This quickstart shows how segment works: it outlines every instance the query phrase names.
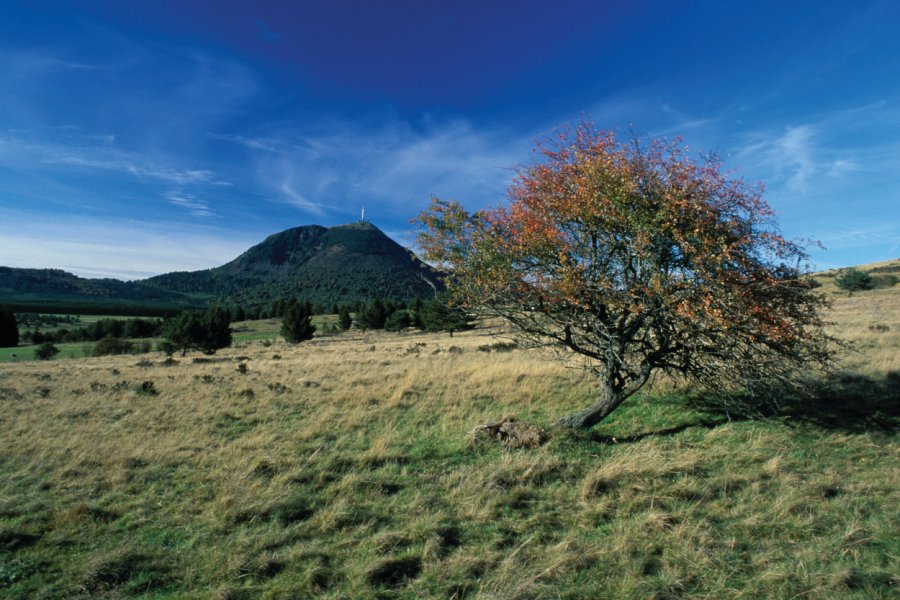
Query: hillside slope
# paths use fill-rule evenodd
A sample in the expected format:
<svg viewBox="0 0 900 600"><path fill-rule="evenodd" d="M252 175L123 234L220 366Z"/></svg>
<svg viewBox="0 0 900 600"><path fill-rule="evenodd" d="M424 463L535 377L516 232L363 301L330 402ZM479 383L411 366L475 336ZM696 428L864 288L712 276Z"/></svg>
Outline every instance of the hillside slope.
<svg viewBox="0 0 900 600"><path fill-rule="evenodd" d="M812 277L821 286L816 289L831 300L832 307L826 318L832 323L831 332L837 337L853 344L853 351L846 353L843 363L845 367L867 374L900 373L900 282L900 259L857 266L856 268L871 275L875 283L874 289L850 293L837 287L834 280L841 270L832 270L815 273Z"/></svg>
<svg viewBox="0 0 900 600"><path fill-rule="evenodd" d="M88 312L110 310L114 307L118 314L128 313L128 307L151 312L153 308L163 309L203 304L203 297L194 297L172 290L146 284L142 282L125 282L111 278L97 279L82 278L59 269L33 269L0 267L0 304L10 305L18 310L30 310L52 312L58 309L69 311Z"/></svg>
<svg viewBox="0 0 900 600"><path fill-rule="evenodd" d="M314 302L329 304L377 297L400 299L408 299L433 293L428 281L438 284L437 273L370 223L361 222L328 228L316 225L293 228L271 236L221 267L195 272L166 274L146 280L147 285L188 294L206 292L214 295L221 300L237 304L265 304L284 297L301 297Z"/></svg>
<svg viewBox="0 0 900 600"><path fill-rule="evenodd" d="M0 303L49 308L56 306L163 305L173 307L217 303L249 305L267 305L279 299L298 297L324 305L365 300L373 297L409 300L417 296L427 297L433 293L432 284L440 286L440 275L369 222L362 222L328 228L317 225L300 226L272 235L231 261L219 267L191 272L172 272L140 281L124 282L112 279L87 279L56 269L21 269L0 267Z"/></svg>

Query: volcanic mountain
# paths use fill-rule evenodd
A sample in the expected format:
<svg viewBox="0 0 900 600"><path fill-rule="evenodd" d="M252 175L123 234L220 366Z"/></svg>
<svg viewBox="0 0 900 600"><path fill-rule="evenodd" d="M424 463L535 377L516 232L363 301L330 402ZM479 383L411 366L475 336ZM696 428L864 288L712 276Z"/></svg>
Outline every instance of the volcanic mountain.
<svg viewBox="0 0 900 600"><path fill-rule="evenodd" d="M440 274L367 221L327 228L317 225L300 226L270 236L231 261L219 267L191 272L173 272L138 281L126 282L110 279L84 279L61 270L0 268L0 301L22 308L23 304L45 309L53 305L89 305L126 307L141 304L147 306L199 306L213 303L265 306L277 300L296 297L327 306L334 304L377 298L407 300L416 296L429 297L441 286Z"/></svg>

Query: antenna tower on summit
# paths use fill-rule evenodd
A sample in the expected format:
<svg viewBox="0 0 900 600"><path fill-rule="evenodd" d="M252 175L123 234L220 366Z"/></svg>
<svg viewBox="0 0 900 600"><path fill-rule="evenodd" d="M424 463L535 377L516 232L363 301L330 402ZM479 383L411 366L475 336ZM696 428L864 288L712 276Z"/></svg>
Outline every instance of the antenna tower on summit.
<svg viewBox="0 0 900 600"><path fill-rule="evenodd" d="M365 210L364 205L361 210L361 217L360 222L365 222Z"/></svg>

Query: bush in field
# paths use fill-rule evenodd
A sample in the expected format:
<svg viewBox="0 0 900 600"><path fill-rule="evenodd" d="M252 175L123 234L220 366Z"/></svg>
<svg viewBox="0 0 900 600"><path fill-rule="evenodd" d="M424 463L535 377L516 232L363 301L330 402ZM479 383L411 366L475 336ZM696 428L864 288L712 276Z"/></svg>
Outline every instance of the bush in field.
<svg viewBox="0 0 900 600"><path fill-rule="evenodd" d="M307 340L312 339L315 329L311 321L311 305L307 302L302 303L294 299L285 307L283 320L281 328L281 334L288 343L295 344Z"/></svg>
<svg viewBox="0 0 900 600"><path fill-rule="evenodd" d="M408 312L404 309L394 311L385 321L384 326L384 330L396 332L411 326L412 321Z"/></svg>
<svg viewBox="0 0 900 600"><path fill-rule="evenodd" d="M423 304L417 316L422 328L430 332L447 331L452 338L454 332L469 329L471 325L471 320L465 311L458 306L451 306L449 297L441 296Z"/></svg>
<svg viewBox="0 0 900 600"><path fill-rule="evenodd" d="M14 347L18 345L19 341L19 337L18 326L14 312L0 306L0 347Z"/></svg>
<svg viewBox="0 0 900 600"><path fill-rule="evenodd" d="M214 354L216 350L230 346L232 342L230 326L230 315L228 311L215 305L204 312L192 311L186 311L164 323L163 328L163 335L170 344L184 355L188 350L195 349L207 354Z"/></svg>
<svg viewBox="0 0 900 600"><path fill-rule="evenodd" d="M349 306L343 306L339 308L338 317L338 324L342 330L349 330L352 325L352 318Z"/></svg>
<svg viewBox="0 0 900 600"><path fill-rule="evenodd" d="M855 268L849 268L841 271L835 278L835 284L840 288L851 292L871 289L875 286L870 274Z"/></svg>
<svg viewBox="0 0 900 600"><path fill-rule="evenodd" d="M898 281L898 276L889 274L887 275L877 275L872 277L872 287L875 288L889 289L894 287Z"/></svg>
<svg viewBox="0 0 900 600"><path fill-rule="evenodd" d="M357 323L360 328L364 329L383 329L388 315L387 309L383 301L379 299L373 300L360 310L357 315Z"/></svg>
<svg viewBox="0 0 900 600"><path fill-rule="evenodd" d="M128 354L135 352L135 344L129 340L110 336L106 336L95 344L93 350L93 355L98 356Z"/></svg>
<svg viewBox="0 0 900 600"><path fill-rule="evenodd" d="M54 356L59 353L59 349L51 342L44 342L34 351L35 357L41 360L49 360Z"/></svg>
<svg viewBox="0 0 900 600"><path fill-rule="evenodd" d="M179 350L179 348L175 344L168 340L161 340L157 345L157 350L164 353L171 358L173 354Z"/></svg>

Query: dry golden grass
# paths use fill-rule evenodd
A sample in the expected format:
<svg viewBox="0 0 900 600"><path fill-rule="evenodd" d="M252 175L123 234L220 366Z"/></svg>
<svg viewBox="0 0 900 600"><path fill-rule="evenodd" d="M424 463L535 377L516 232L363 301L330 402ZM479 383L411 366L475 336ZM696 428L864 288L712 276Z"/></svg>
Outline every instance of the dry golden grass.
<svg viewBox="0 0 900 600"><path fill-rule="evenodd" d="M900 301L900 284L895 284L893 288L883 288L851 293L838 288L833 281L839 272L835 270L815 274L814 279L822 285L817 289L833 302L833 306L827 318L834 323L830 332L841 339L852 343L855 349L846 355L844 363L847 369L869 375L883 375L892 371L900 371ZM858 268L874 275L887 272L900 277L900 259L862 266Z"/></svg>
<svg viewBox="0 0 900 600"><path fill-rule="evenodd" d="M822 425L793 418L767 422L733 421L699 410L677 393L631 400L592 435L557 433L548 444L529 451L469 443L472 427L509 415L543 424L591 399L591 378L532 351L486 352L492 330L484 328L451 336L414 333L352 332L296 345L251 341L208 358L193 354L167 365L162 355L91 358L0 365L0 596L15 598L124 597L238 598L275 597L637 598L716 597L889 598L896 592L898 567L898 447L893 429ZM835 331L859 346L847 362L864 375L881 378L898 369L898 297L895 289L835 296ZM882 334L868 328L878 323L890 327Z"/></svg>

